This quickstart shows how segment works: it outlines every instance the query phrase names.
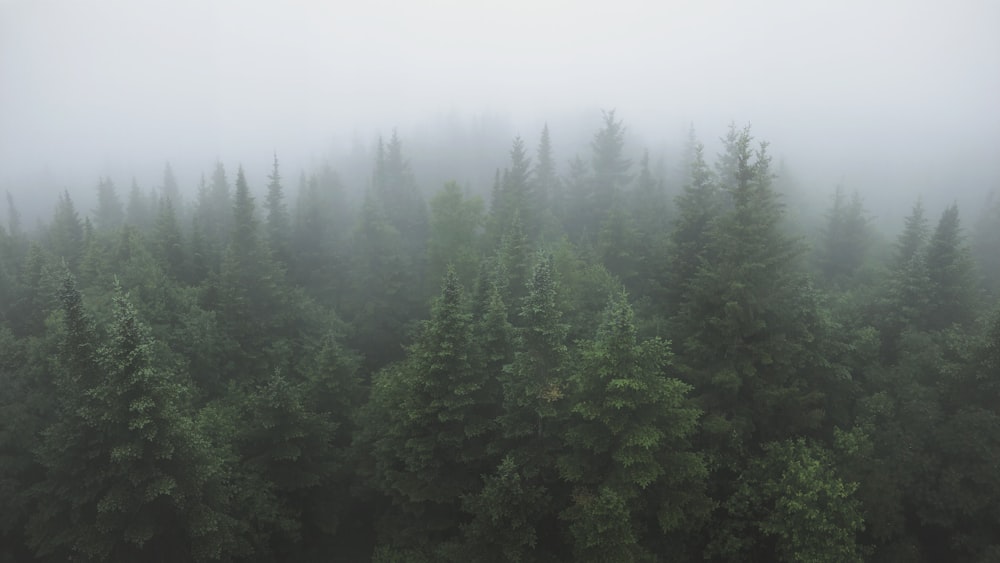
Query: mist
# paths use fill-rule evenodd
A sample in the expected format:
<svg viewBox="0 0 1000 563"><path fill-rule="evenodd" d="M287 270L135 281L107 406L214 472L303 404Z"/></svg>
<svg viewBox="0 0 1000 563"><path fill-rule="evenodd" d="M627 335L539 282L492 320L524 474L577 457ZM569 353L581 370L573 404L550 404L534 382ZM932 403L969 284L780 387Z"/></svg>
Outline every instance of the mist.
<svg viewBox="0 0 1000 563"><path fill-rule="evenodd" d="M630 151L649 150L671 164L691 125L712 153L729 122L750 123L808 192L826 195L836 183L861 191L878 216L905 213L898 205L920 196L936 205L959 199L974 205L1000 184L1000 35L995 34L1000 8L995 2L840 2L828 5L797 2L517 2L488 6L464 2L267 3L241 2L0 2L0 188L11 192L26 215L47 216L58 191L90 198L99 176L111 176L123 189L133 177L145 188L159 184L164 163L170 161L184 189L191 191L216 162L244 166L252 185L262 186L274 152L291 173L329 162L337 169L395 129L409 145L414 172L423 191L432 192L446 178L481 185L504 160L511 139L518 134L533 145L543 124L549 123L560 166L582 149L600 123L602 109L616 109L628 128ZM483 162L474 173L458 164L461 159Z"/></svg>

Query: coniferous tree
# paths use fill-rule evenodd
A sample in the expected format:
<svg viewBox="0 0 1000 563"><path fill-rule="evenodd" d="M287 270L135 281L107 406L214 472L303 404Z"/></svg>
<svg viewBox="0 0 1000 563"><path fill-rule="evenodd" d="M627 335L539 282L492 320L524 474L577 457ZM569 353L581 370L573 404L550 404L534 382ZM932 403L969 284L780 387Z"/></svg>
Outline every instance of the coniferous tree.
<svg viewBox="0 0 1000 563"><path fill-rule="evenodd" d="M453 539L462 497L477 490L480 475L490 469L487 447L494 429L493 412L500 397L485 394L490 390L483 371L474 369L475 360L471 356L471 320L459 281L452 268L445 275L441 296L436 301L429 319L401 365L383 372L376 380L373 389L373 416L383 419L374 438L375 476L377 486L391 497L406 519L400 540L422 529L425 540L443 541ZM402 404L393 404L392 398L402 398Z"/></svg>
<svg viewBox="0 0 1000 563"><path fill-rule="evenodd" d="M185 281L189 280L184 240L176 214L173 200L165 196L160 200L153 235L155 254L160 263L163 270L176 280Z"/></svg>
<svg viewBox="0 0 1000 563"><path fill-rule="evenodd" d="M146 229L151 223L151 219L154 215L153 207L155 203L150 201L148 194L141 189L133 177L133 181L130 187L125 216L125 222L140 229Z"/></svg>
<svg viewBox="0 0 1000 563"><path fill-rule="evenodd" d="M266 202L267 218L267 241L273 256L280 262L286 265L290 263L290 219L285 201L277 157L275 153L272 170L269 180Z"/></svg>
<svg viewBox="0 0 1000 563"><path fill-rule="evenodd" d="M415 318L417 309L415 291L419 291L414 282L400 232L389 221L377 197L369 191L363 204L359 225L354 235L352 271L353 276L352 323L355 329L352 347L364 354L367 367L383 366L402 357L408 321Z"/></svg>
<svg viewBox="0 0 1000 563"><path fill-rule="evenodd" d="M973 255L983 278L984 286L987 292L994 297L1000 295L1000 254L995 250L1000 247L1000 200L995 192L991 192L980 210L980 214L972 233L970 244Z"/></svg>
<svg viewBox="0 0 1000 563"><path fill-rule="evenodd" d="M536 238L539 230L536 215L539 210L534 207L535 191L531 177L531 159L527 155L523 140L519 137L515 137L510 153L510 167L505 169L494 190L491 202L489 224L489 240L495 243L499 241L513 220L514 216L518 216L528 238L532 240Z"/></svg>
<svg viewBox="0 0 1000 563"><path fill-rule="evenodd" d="M701 262L675 323L676 339L683 354L681 366L689 382L694 384L700 405L706 412L704 427L705 448L714 452L720 468L741 466L746 455L765 442L817 430L822 419L821 397L822 381L814 371L822 364L813 341L820 326L814 294L797 263L804 247L784 233L781 226L782 208L772 188L766 143L753 152L748 128L731 132L721 170L731 173L721 178L732 207L714 222L706 252L713 258Z"/></svg>
<svg viewBox="0 0 1000 563"><path fill-rule="evenodd" d="M221 325L236 346L227 362L229 377L265 378L276 363L267 364L267 360L279 361L273 354L280 354L278 345L295 335L289 333L289 317L295 313L290 310L289 293L282 291L283 272L272 260L267 248L262 241L254 204L242 168L237 173L236 190L232 213L233 230L223 259L218 278L218 309Z"/></svg>
<svg viewBox="0 0 1000 563"><path fill-rule="evenodd" d="M620 120L615 119L615 110L603 112L603 127L595 134L591 144L595 192L596 216L598 223L603 215L616 203L621 191L631 182L631 160L624 157L624 140L625 128Z"/></svg>
<svg viewBox="0 0 1000 563"><path fill-rule="evenodd" d="M97 188L97 208L94 212L97 226L101 230L108 231L116 229L124 223L125 216L121 200L114 184L110 178L101 178Z"/></svg>
<svg viewBox="0 0 1000 563"><path fill-rule="evenodd" d="M479 230L483 223L483 203L478 197L467 197L455 182L447 182L444 186L431 200L430 238L428 242L429 256L429 276L431 280L443 278L449 264L453 266L463 285L469 285L473 282L479 260L477 249Z"/></svg>
<svg viewBox="0 0 1000 563"><path fill-rule="evenodd" d="M560 516L568 521L576 560L617 561L646 560L661 543L647 536L647 528L658 529L659 536L686 526L695 529L693 522L704 516L708 500L698 494L706 473L702 458L691 450L690 438L694 434L700 412L686 403L685 396L690 387L664 373L672 358L667 344L659 339L639 343L632 310L624 292L612 297L603 324L594 340L583 346L581 362L572 379L568 397L573 405L564 438L566 453L559 456L560 475L575 486L572 503ZM656 520L656 526L649 526L649 520ZM645 492L656 491L652 497Z"/></svg>
<svg viewBox="0 0 1000 563"><path fill-rule="evenodd" d="M555 430L548 427L559 414L558 408L566 393L566 364L569 358L566 340L567 326L561 321L562 313L558 307L558 288L551 256L541 256L537 262L527 285L528 291L519 308L519 327L515 339L515 351L512 363L504 369L502 380L504 396L504 412L499 419L505 437L522 456L518 463L528 463L536 471L546 469L553 451L551 447L556 439Z"/></svg>
<svg viewBox="0 0 1000 563"><path fill-rule="evenodd" d="M37 504L28 525L29 540L39 556L78 557L87 560L209 560L240 551L235 520L225 512L228 492L218 478L218 467L206 444L179 410L183 387L151 364L149 336L120 288L115 299L115 318L107 345L101 346L72 277L68 274L61 293L65 326L61 373L58 377L60 415L44 434L37 453L47 474L36 490Z"/></svg>
<svg viewBox="0 0 1000 563"><path fill-rule="evenodd" d="M941 330L954 324L967 325L974 321L977 303L977 286L973 271L973 264L969 250L965 245L961 230L957 205L953 204L945 210L933 234L928 242L924 259L929 283L928 304L926 315L927 328L931 330Z"/></svg>
<svg viewBox="0 0 1000 563"><path fill-rule="evenodd" d="M168 161L165 165L163 177L163 184L160 191L161 198L166 198L171 202L176 211L184 208L184 202L175 176L172 167Z"/></svg>
<svg viewBox="0 0 1000 563"><path fill-rule="evenodd" d="M930 283L924 253L928 235L928 227L921 200L918 200L913 206L911 214L906 218L904 228L897 241L889 266L890 270L886 280L878 315L871 323L879 329L882 337L882 351L883 361L890 364L895 361L898 351L898 345L901 334L909 327L924 327L929 300Z"/></svg>
<svg viewBox="0 0 1000 563"><path fill-rule="evenodd" d="M856 190L848 201L842 187L838 185L833 195L833 204L826 217L827 221L823 234L819 257L820 271L826 283L837 284L849 278L862 266L869 243L869 226L860 195Z"/></svg>
<svg viewBox="0 0 1000 563"><path fill-rule="evenodd" d="M551 142L548 125L544 124L536 153L532 175L534 179L534 188L532 195L531 207L535 210L540 224L541 234L548 236L555 236L555 213L563 206L562 194Z"/></svg>
<svg viewBox="0 0 1000 563"><path fill-rule="evenodd" d="M52 222L48 230L48 236L49 248L53 254L65 260L70 269L75 269L82 258L85 246L84 227L76 211L68 192L64 191L60 196L57 204Z"/></svg>
<svg viewBox="0 0 1000 563"><path fill-rule="evenodd" d="M656 273L661 280L658 290L654 294L654 303L664 307L669 317L677 314L702 263L711 259L709 253L709 233L721 211L721 198L711 170L705 160L703 145L692 138L691 145L691 160L688 165L690 175L681 194L677 198L678 217L671 231L666 253L669 258L666 264L661 264Z"/></svg>

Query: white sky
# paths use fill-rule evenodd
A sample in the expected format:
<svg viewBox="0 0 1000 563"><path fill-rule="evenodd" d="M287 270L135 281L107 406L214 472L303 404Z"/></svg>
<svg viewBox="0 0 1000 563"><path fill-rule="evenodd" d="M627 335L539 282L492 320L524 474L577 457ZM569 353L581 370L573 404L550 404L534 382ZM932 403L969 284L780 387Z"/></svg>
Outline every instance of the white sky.
<svg viewBox="0 0 1000 563"><path fill-rule="evenodd" d="M944 182L948 169L928 166L928 160L979 174L962 181L988 183L1000 177L1000 1L854 0L593 2L586 0L284 1L0 0L0 188L40 169L81 173L89 187L104 166L160 167L166 159L197 162L205 168L216 159L254 160L274 150L307 158L399 125L402 132L428 114L501 112L519 126L613 106L630 127L650 140L673 139L692 120L703 137L718 138L728 121L752 122L757 135L772 141L775 152L828 175L857 174L876 161L896 167L915 166ZM537 130L521 131L533 145Z"/></svg>

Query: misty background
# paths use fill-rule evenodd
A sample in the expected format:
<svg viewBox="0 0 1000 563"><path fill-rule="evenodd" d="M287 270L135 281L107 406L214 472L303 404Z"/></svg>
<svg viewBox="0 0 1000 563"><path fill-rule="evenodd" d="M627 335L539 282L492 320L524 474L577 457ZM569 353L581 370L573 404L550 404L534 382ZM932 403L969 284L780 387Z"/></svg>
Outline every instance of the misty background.
<svg viewBox="0 0 1000 563"><path fill-rule="evenodd" d="M512 137L520 135L533 147L543 124L549 123L561 174L601 123L601 109L615 109L628 128L627 149L636 155L645 147L664 174L670 175L691 125L712 156L729 123L752 123L755 137L770 141L775 160L798 187L826 206L835 184L860 191L877 222L894 227L919 195L932 210L956 200L971 214L1000 181L1000 8L998 1L768 2L702 1L387 2L81 1L0 1L0 191L11 191L27 224L49 216L57 193L66 188L89 211L99 176L110 176L124 193L133 178L145 189L158 186L169 160L184 192L190 195L218 160L232 172L241 163L253 190L261 194L275 151L289 179L327 163L336 168L349 189L359 193L368 178L375 141L397 129L421 189L428 194L452 177L475 191L488 191L494 169L506 161Z"/></svg>

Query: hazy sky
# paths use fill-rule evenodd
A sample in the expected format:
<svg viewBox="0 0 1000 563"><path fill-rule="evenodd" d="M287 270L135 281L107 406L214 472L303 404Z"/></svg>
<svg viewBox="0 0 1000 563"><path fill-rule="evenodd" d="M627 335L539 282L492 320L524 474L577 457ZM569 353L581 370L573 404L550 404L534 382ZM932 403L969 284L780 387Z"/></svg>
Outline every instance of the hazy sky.
<svg viewBox="0 0 1000 563"><path fill-rule="evenodd" d="M1000 11L999 1L854 0L820 1L489 1L288 1L0 0L0 189L14 187L24 176L46 168L57 177L80 173L89 187L104 170L159 170L167 159L207 168L215 159L249 161L263 173L272 149L301 161L399 127L404 136L423 118L436 114L502 114L534 144L537 123L567 115L599 115L596 108L616 108L625 123L651 143L672 142L690 121L704 137L717 138L731 120L753 123L756 135L773 141L774 152L809 170L826 190L838 176L869 187L881 178L922 178L918 191L954 181L996 186L1000 173Z"/></svg>

